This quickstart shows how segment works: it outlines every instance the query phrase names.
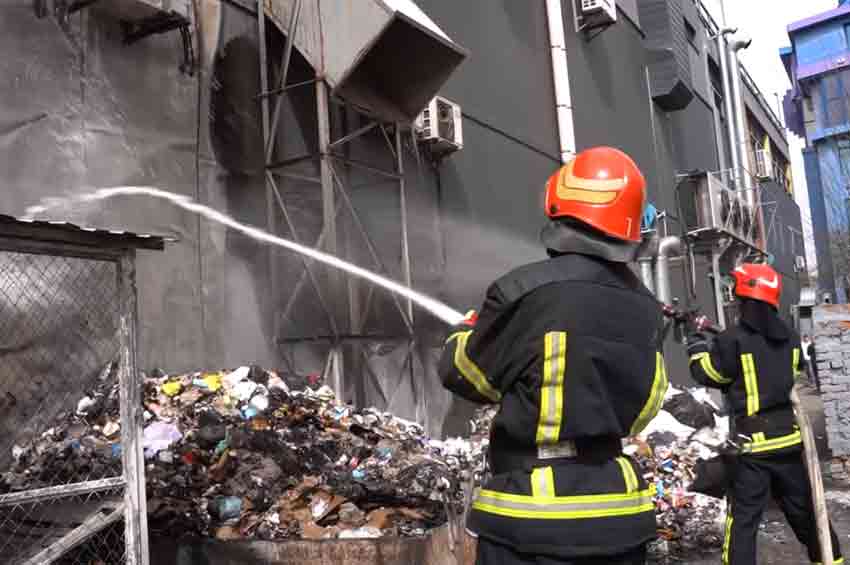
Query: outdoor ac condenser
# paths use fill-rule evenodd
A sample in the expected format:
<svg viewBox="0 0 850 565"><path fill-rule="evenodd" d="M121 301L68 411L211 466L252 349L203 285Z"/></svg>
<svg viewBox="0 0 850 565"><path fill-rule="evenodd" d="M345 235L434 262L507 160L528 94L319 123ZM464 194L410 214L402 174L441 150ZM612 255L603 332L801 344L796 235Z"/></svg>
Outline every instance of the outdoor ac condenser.
<svg viewBox="0 0 850 565"><path fill-rule="evenodd" d="M420 141L429 145L433 154L444 155L463 149L462 111L459 105L439 96L432 99L426 108L416 119L415 125Z"/></svg>
<svg viewBox="0 0 850 565"><path fill-rule="evenodd" d="M616 22L617 16L616 0L581 0L581 14L584 21L592 20L594 25L608 24Z"/></svg>
<svg viewBox="0 0 850 565"><path fill-rule="evenodd" d="M741 193L730 188L721 174L701 172L683 177L678 186L684 223L690 235L699 239L711 239L726 234L754 248L761 249L761 244L758 238L758 221L754 210L749 206Z"/></svg>

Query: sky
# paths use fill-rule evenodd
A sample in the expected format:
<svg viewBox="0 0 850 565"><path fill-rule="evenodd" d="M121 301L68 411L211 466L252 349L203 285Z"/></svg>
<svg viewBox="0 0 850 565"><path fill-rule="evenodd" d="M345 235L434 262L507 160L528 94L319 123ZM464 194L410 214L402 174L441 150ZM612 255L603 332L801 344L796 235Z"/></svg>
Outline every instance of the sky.
<svg viewBox="0 0 850 565"><path fill-rule="evenodd" d="M791 45L786 31L789 23L835 8L838 0L725 0L726 22L731 27L737 27L753 39L751 46L739 54L749 72L776 113L785 123L777 104L775 93L781 98L790 87L790 82L778 54L780 47ZM811 234L811 223L801 149L805 146L804 140L787 131L792 161L792 170L796 200L801 209L806 240L807 261L811 269L816 263L813 240ZM718 23L722 22L720 0L702 0Z"/></svg>

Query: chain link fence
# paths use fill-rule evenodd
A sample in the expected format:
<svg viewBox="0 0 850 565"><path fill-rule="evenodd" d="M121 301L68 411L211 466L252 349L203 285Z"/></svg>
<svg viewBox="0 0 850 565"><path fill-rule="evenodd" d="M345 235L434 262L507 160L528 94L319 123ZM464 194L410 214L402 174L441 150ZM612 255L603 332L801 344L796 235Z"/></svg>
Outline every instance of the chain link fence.
<svg viewBox="0 0 850 565"><path fill-rule="evenodd" d="M145 493L134 470L128 475L126 445L136 447L141 428L133 423L127 403L137 401L137 395L125 393L121 373L133 374L126 321L125 298L133 289L132 276L127 277L127 262L118 254L64 254L60 245L45 252L20 251L0 244L0 563L29 565L53 563L73 565L104 565L136 563L127 556L139 554L130 546L140 540L125 538L125 495L128 488Z"/></svg>

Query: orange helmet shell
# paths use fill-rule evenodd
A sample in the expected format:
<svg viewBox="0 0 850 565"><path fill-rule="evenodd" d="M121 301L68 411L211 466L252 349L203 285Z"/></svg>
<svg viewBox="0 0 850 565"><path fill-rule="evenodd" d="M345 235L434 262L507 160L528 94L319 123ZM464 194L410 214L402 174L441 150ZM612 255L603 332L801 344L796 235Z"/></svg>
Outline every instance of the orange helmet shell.
<svg viewBox="0 0 850 565"><path fill-rule="evenodd" d="M641 240L641 221L645 200L645 179L632 159L620 150L609 147L595 147L581 152L552 176L547 183L545 211L549 218L571 217L587 224L616 239L637 242Z"/></svg>
<svg viewBox="0 0 850 565"><path fill-rule="evenodd" d="M736 268L733 272L735 279L735 294L738 296L766 302L778 308L782 288L781 277L771 266L764 264L745 263Z"/></svg>

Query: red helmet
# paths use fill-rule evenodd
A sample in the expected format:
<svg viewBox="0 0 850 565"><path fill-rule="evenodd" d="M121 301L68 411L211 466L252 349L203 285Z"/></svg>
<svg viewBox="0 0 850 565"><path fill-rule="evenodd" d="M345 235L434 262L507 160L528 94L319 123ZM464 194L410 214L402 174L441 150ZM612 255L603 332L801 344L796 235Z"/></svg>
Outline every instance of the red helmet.
<svg viewBox="0 0 850 565"><path fill-rule="evenodd" d="M766 302L778 308L782 288L781 277L771 266L764 264L743 263L732 272L735 278L735 294L738 296Z"/></svg>
<svg viewBox="0 0 850 565"><path fill-rule="evenodd" d="M548 181L546 193L545 212L551 218L571 217L587 224L616 239L637 242L641 240L641 221L645 198L645 180L637 166L631 158L620 150L609 147L596 147L581 152L571 161L558 170Z"/></svg>

